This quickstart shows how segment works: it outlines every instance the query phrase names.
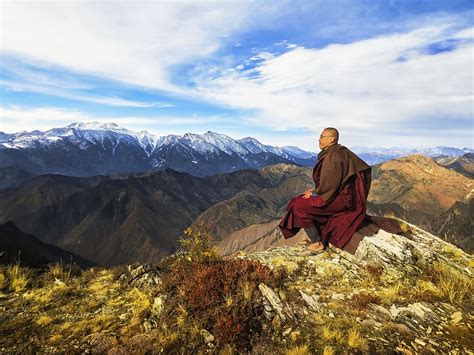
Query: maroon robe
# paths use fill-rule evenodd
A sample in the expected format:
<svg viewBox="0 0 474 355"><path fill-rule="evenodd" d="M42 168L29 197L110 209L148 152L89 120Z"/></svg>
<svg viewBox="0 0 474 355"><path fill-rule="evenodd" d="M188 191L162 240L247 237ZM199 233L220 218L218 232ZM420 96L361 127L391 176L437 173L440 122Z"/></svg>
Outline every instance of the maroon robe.
<svg viewBox="0 0 474 355"><path fill-rule="evenodd" d="M313 179L315 183L315 191L319 194L305 199L302 194L297 196L290 201L287 207L287 212L278 225L287 239L295 235L302 228L310 228L314 226L318 229L322 243L326 245L330 243L335 246L342 249L349 241L366 216L367 198L370 186L371 168L346 148L339 145L328 147L328 152L320 153L317 163L313 170Z"/></svg>

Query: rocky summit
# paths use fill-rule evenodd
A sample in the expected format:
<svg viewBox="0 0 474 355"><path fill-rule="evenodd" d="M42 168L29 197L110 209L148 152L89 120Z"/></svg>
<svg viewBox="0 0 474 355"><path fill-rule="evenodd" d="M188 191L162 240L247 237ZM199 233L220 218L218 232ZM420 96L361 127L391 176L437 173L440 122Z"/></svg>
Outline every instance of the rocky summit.
<svg viewBox="0 0 474 355"><path fill-rule="evenodd" d="M280 246L248 254L244 253L222 260L210 245L208 236L189 229L183 242L183 250L165 259L158 265L138 264L121 267L80 270L57 264L42 270L27 269L17 265L3 266L0 273L0 352L72 352L121 354L134 353L226 353L285 354L386 353L401 354L432 353L471 354L474 350L473 332L474 322L473 278L474 258L460 249L413 225L400 220L403 234L390 234L382 230L363 239L354 255L331 247L323 254L305 257L299 255L304 247Z"/></svg>

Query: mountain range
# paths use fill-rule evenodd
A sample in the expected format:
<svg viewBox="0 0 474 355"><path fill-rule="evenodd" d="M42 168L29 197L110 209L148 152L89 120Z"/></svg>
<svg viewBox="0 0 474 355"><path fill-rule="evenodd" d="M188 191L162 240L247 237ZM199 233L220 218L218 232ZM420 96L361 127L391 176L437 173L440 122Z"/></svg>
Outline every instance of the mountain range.
<svg viewBox="0 0 474 355"><path fill-rule="evenodd" d="M251 168L259 168L280 163L295 164L301 166L314 166L316 159L316 153L303 150L294 146L275 147L263 144L254 138L233 139L226 135L209 131L203 134L187 133L181 136L177 135L157 136L145 131L135 132L121 127L113 123L88 122L90 123L74 123L62 128L55 128L45 131L18 132L9 134L0 132L0 188L15 186L36 175L47 174L58 174L72 176L83 176L106 175L126 173L142 173L169 168L196 176L205 176ZM350 148L371 165L403 156L418 154L433 157L457 157L473 151L468 148L436 147L432 148L374 147L357 146Z"/></svg>
<svg viewBox="0 0 474 355"><path fill-rule="evenodd" d="M350 149L370 165L374 165L386 161L406 156L418 154L428 157L434 157L432 158L443 157L443 158L450 157L455 158L467 154L474 153L473 149L468 147L458 148L444 146L428 147L376 147L354 146Z"/></svg>
<svg viewBox="0 0 474 355"><path fill-rule="evenodd" d="M228 246L223 249L234 252L240 247L235 238L248 244L256 244L267 235L266 241L279 242L274 234L276 224L290 199L313 185L310 167L299 167L292 164L278 164L258 169L247 169L204 177L197 177L170 169L141 174L87 177L72 177L57 175L43 175L32 179L15 188L0 190L0 224L11 220L22 230L48 243L74 253L97 264L110 265L137 262L155 262L179 248L178 239L186 227L201 228L210 232L216 242ZM474 250L472 236L474 211L472 194L473 180L438 164L431 158L416 155L386 162L373 167L373 181L369 199L369 212L376 215L388 215L400 217L422 226L469 251Z"/></svg>
<svg viewBox="0 0 474 355"><path fill-rule="evenodd" d="M278 163L291 163L299 165L313 165L315 161L315 153L307 152L295 147L275 147L263 144L251 137L235 140L225 135L209 131L202 135L187 133L182 136L172 135L159 137L145 131L137 132L131 131L112 123L103 124L93 122L89 123L75 123L63 128L55 128L44 132L36 131L0 135L0 167L15 166L35 175L50 173L75 176L107 175L117 173L140 172L170 168L177 171L183 171L196 176L203 176L249 168L257 168Z"/></svg>

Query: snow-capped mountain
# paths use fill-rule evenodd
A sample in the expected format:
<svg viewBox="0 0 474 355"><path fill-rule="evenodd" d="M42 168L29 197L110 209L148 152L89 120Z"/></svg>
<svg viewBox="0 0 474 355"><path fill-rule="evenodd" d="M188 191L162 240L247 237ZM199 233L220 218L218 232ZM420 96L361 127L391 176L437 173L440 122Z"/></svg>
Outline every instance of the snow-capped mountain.
<svg viewBox="0 0 474 355"><path fill-rule="evenodd" d="M156 136L146 131L137 132L126 129L112 123L88 122L90 123L74 123L65 127L52 129L44 132L40 131L24 132L9 134L0 134L0 167L14 165L36 174L53 173L77 176L85 176L126 172L142 172L155 169L162 170L169 168L198 176L202 176L248 168L257 168L278 163L292 163L300 165L314 165L317 154L304 151L296 147L275 147L264 145L255 139L250 137L239 140L235 140L228 136L209 131L204 134L187 133L183 135Z"/></svg>
<svg viewBox="0 0 474 355"><path fill-rule="evenodd" d="M461 149L452 147L441 146L433 147L373 147L355 146L350 148L366 162L371 165L380 163L389 160L415 154L420 154L429 157L436 157L445 156L456 157L474 151L471 149L466 147Z"/></svg>
<svg viewBox="0 0 474 355"><path fill-rule="evenodd" d="M0 143L3 142L4 142L8 141L11 135L9 134L3 133L5 132L0 132Z"/></svg>

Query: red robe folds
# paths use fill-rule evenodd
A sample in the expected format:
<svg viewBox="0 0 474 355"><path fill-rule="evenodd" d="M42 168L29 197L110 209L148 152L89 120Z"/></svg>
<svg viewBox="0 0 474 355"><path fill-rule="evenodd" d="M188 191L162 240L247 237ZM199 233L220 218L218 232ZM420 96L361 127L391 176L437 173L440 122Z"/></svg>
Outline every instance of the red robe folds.
<svg viewBox="0 0 474 355"><path fill-rule="evenodd" d="M286 239L292 237L302 228L310 228L314 225L319 231L322 241L326 245L330 243L339 248L343 248L349 241L354 233L364 220L366 215L367 197L370 188L371 168L346 148L336 144L318 156L318 162L313 170L313 179L315 183L315 191L319 194L305 199L302 195L298 195L289 202L286 215L281 220L279 226Z"/></svg>

